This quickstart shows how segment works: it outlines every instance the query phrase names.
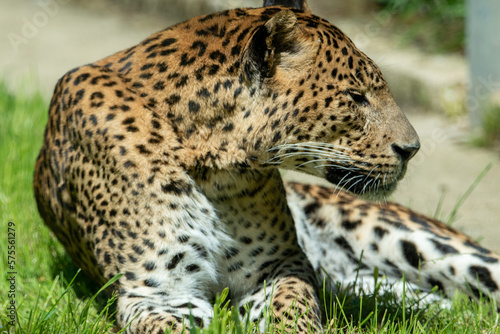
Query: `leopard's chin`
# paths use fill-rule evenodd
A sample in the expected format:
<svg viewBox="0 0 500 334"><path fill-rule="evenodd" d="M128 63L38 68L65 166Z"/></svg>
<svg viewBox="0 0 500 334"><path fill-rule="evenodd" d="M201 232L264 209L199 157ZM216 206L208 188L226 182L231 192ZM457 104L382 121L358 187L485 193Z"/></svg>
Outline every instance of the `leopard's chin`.
<svg viewBox="0 0 500 334"><path fill-rule="evenodd" d="M339 167L329 167L326 172L326 180L331 183L344 190L366 199L378 201L384 200L396 190L398 182L403 178L406 172L406 164L404 164L398 174L388 177L384 177L384 175L376 174L365 174L364 171Z"/></svg>

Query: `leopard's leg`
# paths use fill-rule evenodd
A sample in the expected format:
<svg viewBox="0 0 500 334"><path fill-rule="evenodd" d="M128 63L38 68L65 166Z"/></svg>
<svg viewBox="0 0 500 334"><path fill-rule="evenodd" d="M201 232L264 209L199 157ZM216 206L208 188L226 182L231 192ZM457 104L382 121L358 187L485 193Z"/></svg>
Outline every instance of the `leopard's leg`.
<svg viewBox="0 0 500 334"><path fill-rule="evenodd" d="M220 217L226 224L235 243L228 249L221 267L221 277L225 278L224 284L229 287L232 301L240 307L241 315L252 321L260 321L260 330L264 331L266 323L266 316L270 316L272 327L284 326L289 331L305 333L309 327L315 334L321 330L319 305L317 297L317 280L309 261L298 244L293 220L287 204L285 191L279 171L270 169L258 171L239 171L232 173L225 171L207 173L199 183L214 203ZM250 307L247 315L245 310L246 306ZM217 191L209 190L216 187Z"/></svg>
<svg viewBox="0 0 500 334"><path fill-rule="evenodd" d="M269 264L265 273L261 274L256 288L250 293L245 295L239 300L240 314L244 317L249 317L250 321L259 323L259 330L264 332L267 324L274 328L288 332L300 333L321 332L320 309L319 301L317 297L317 278L305 256L299 248L296 255L287 257Z"/></svg>
<svg viewBox="0 0 500 334"><path fill-rule="evenodd" d="M95 279L102 283L119 273L123 274L117 285L119 291L117 317L120 326L129 325L127 333L162 333L169 326L179 333L183 326L183 318L192 313L196 322L212 317L212 308L209 302L218 279L217 264L219 256L230 241L220 226L214 209L173 157L173 152L180 155L183 149L167 123L132 90L123 79L107 68L92 66L86 66L69 73L60 80L52 102L45 140L35 171L35 193L42 216L63 244L76 263Z"/></svg>
<svg viewBox="0 0 500 334"><path fill-rule="evenodd" d="M490 296L500 303L500 257L479 245L465 235L434 219L426 217L394 203L374 203L363 200L344 192L336 193L330 188L297 184L287 184L288 198L297 227L300 243L317 272L326 275L339 282L370 281L376 266L381 274L395 281L400 280L404 272L406 281L424 290L429 290L436 286L448 296L452 297L457 289L476 297L481 294Z"/></svg>
<svg viewBox="0 0 500 334"><path fill-rule="evenodd" d="M170 328L176 333L189 326L191 315L197 326L207 325L213 316L212 301L218 289L220 255L232 241L217 225L217 218L210 206L199 193L194 190L189 196L177 195L175 200L165 204L169 206L178 206L176 210L161 212L150 212L147 216L152 218L145 220L153 224L147 228L145 235L144 227L138 230L131 228L138 236L133 245L126 247L130 256L125 258L126 263L120 268L124 275L121 279L118 303L119 324L123 327L131 323L128 333L159 333L165 328ZM155 235L161 238L151 243Z"/></svg>

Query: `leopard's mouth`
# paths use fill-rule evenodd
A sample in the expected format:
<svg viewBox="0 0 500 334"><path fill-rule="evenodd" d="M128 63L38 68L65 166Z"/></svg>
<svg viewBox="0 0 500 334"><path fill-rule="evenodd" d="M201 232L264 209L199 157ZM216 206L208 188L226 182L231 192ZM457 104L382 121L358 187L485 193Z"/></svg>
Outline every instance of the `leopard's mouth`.
<svg viewBox="0 0 500 334"><path fill-rule="evenodd" d="M329 166L326 171L326 180L347 191L366 198L373 199L382 199L390 195L396 188L399 181L405 176L407 165L405 162L398 171L390 172L381 172L367 171L354 166L349 167Z"/></svg>

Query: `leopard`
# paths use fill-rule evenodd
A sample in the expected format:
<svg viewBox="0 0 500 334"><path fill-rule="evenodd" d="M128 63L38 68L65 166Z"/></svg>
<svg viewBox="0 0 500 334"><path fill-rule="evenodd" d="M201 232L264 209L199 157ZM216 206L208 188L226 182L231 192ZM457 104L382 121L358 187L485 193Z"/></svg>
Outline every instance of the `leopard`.
<svg viewBox="0 0 500 334"><path fill-rule="evenodd" d="M353 274L380 268L380 273L399 279L404 271L408 281L426 287L437 286L448 294L457 289L489 294L498 299L499 258L448 226L394 204L380 205L369 200L388 197L406 173L408 163L420 148L419 137L395 101L379 68L338 27L313 14L306 1L265 0L262 8L236 8L190 19L153 34L139 44L68 72L57 82L51 102L43 143L35 166L33 186L39 214L77 266L100 285L119 275L112 288L117 292L116 322L127 333L183 333L192 323L206 327L213 315L213 301L226 287L239 315L255 322L260 330L280 324L297 333L323 331L318 285L324 277L347 282ZM294 170L322 178L337 187L328 188L284 181L279 170ZM460 256L465 262L454 262Z"/></svg>

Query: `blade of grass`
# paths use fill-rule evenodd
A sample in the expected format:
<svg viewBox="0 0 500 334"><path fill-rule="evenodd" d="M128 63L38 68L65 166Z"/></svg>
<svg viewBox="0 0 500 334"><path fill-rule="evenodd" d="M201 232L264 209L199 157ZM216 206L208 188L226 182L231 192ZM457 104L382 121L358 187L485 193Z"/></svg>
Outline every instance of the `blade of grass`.
<svg viewBox="0 0 500 334"><path fill-rule="evenodd" d="M452 210L449 216L445 221L448 225L450 225L456 220L458 212L459 209L471 194L491 168L492 168L493 164L491 161L479 174L463 195L459 196L459 197Z"/></svg>

